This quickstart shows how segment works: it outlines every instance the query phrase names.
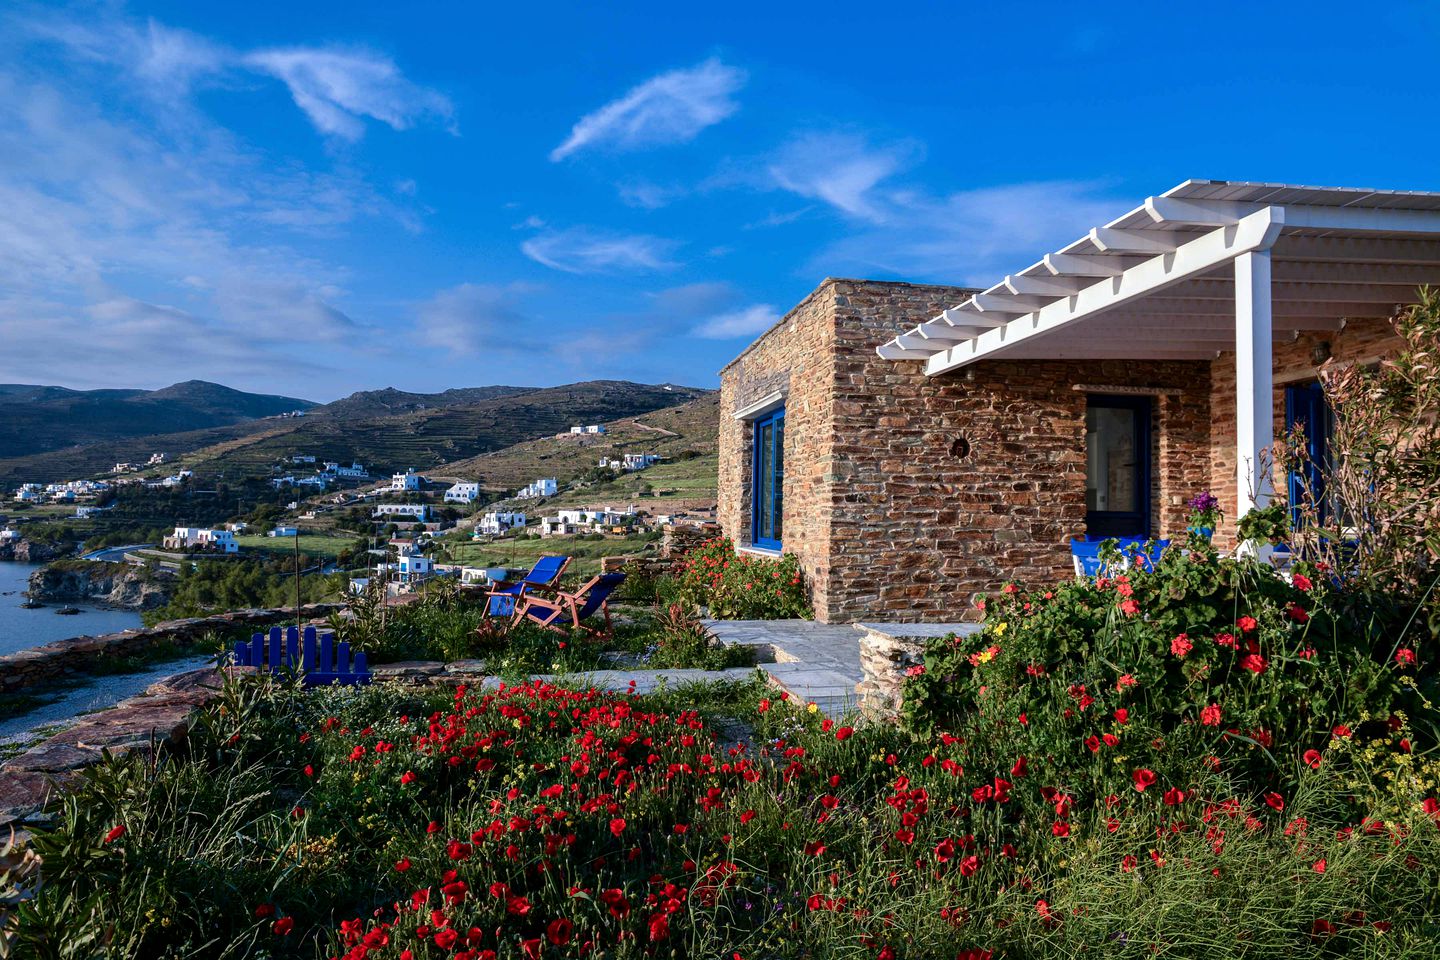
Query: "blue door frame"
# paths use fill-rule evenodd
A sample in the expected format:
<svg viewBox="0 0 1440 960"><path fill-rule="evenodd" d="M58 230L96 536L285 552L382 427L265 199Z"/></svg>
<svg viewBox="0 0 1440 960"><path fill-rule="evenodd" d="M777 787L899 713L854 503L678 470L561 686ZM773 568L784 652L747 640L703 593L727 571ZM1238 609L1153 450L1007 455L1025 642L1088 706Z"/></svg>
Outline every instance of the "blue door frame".
<svg viewBox="0 0 1440 960"><path fill-rule="evenodd" d="M1315 497L1319 521L1324 522L1328 519L1328 511L1325 497L1323 471L1328 462L1329 423L1330 411L1319 381L1287 387L1285 391L1285 421L1287 432L1299 427L1304 433L1308 461L1303 470L1291 470L1287 478L1288 501L1291 505L1291 517L1292 527L1298 528L1301 518L1299 506L1307 490Z"/></svg>
<svg viewBox="0 0 1440 960"><path fill-rule="evenodd" d="M754 546L778 551L782 548L783 532L784 422L785 412L783 406L753 422L752 471L751 542Z"/></svg>
<svg viewBox="0 0 1440 960"><path fill-rule="evenodd" d="M1122 409L1134 411L1135 475L1133 481L1138 492L1137 510L1109 511L1089 510L1086 517L1087 531L1091 536L1148 538L1150 534L1151 496L1151 436L1152 398L1148 396L1118 395L1090 395L1087 399L1087 408Z"/></svg>

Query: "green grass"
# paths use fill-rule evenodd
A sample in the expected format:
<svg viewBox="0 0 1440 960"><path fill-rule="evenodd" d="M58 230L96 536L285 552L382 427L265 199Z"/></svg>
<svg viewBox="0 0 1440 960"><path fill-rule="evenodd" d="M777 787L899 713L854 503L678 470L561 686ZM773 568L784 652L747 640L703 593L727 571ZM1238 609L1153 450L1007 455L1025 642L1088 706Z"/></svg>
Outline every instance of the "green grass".
<svg viewBox="0 0 1440 960"><path fill-rule="evenodd" d="M334 559L343 551L352 546L359 537L353 536L330 536L311 534L303 534L298 537L300 553L307 555ZM288 555L292 555L295 550L294 538L286 537L270 537L263 535L238 536L236 540L243 551Z"/></svg>
<svg viewBox="0 0 1440 960"><path fill-rule="evenodd" d="M560 536L532 539L506 539L490 543L459 542L452 547L455 561L471 566L501 566L527 569L541 556L549 554L564 554L574 558L567 572L572 574L593 575L599 572L601 559L606 557L635 556L654 549L659 538L644 535L628 537L607 537L602 540L590 540L577 536Z"/></svg>

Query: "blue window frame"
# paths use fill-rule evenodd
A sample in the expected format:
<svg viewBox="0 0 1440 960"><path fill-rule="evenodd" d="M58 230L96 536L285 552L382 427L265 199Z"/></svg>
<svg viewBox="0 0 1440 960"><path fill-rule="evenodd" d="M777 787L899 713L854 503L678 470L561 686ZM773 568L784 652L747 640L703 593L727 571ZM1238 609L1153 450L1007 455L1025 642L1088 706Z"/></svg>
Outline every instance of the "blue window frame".
<svg viewBox="0 0 1440 960"><path fill-rule="evenodd" d="M1151 491L1151 433L1152 399L1148 396L1091 395L1087 399L1086 423L1087 471L1086 478L1087 532L1094 537L1150 537Z"/></svg>
<svg viewBox="0 0 1440 960"><path fill-rule="evenodd" d="M1298 428L1303 432L1308 458L1302 470L1292 470L1287 477L1288 500L1291 505L1292 527L1298 528L1301 520L1301 505L1307 494L1314 496L1319 522L1328 522L1330 512L1324 488L1324 471L1329 465L1329 442L1332 429L1332 414L1319 381L1287 387L1285 391L1285 424L1288 431Z"/></svg>
<svg viewBox="0 0 1440 960"><path fill-rule="evenodd" d="M753 546L780 551L783 538L784 421L785 413L783 406L753 421L751 531Z"/></svg>

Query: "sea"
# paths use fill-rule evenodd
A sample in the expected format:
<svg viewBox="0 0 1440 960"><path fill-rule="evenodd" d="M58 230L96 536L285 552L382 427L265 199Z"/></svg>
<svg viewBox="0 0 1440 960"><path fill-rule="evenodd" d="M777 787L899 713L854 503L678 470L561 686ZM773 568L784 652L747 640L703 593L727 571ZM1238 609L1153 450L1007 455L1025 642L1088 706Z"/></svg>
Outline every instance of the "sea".
<svg viewBox="0 0 1440 960"><path fill-rule="evenodd" d="M43 565L39 564L0 561L0 656L40 646L53 641L81 635L94 636L142 626L139 612L76 602L69 604L82 610L80 614L71 616L59 615L56 611L66 604L50 602L38 609L22 608L30 574Z"/></svg>

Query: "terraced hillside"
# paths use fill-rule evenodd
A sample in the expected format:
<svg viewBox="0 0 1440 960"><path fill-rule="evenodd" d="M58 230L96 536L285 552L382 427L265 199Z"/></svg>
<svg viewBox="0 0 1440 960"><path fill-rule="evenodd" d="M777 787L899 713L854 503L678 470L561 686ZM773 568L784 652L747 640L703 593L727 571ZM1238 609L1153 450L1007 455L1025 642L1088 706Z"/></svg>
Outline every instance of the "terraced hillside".
<svg viewBox="0 0 1440 960"><path fill-rule="evenodd" d="M295 454L310 454L321 460L361 461L378 474L409 467L424 470L565 430L576 424L599 423L649 414L710 394L707 390L669 385L649 385L618 381L593 381L548 388L484 387L427 395L371 390L309 411L304 418L258 420L217 429L112 441L0 461L0 484L8 486L20 481L69 479L103 472L119 460L143 459L158 449L171 454L172 464L188 467L203 475L221 473L231 477L269 473L273 463ZM402 412L374 415L376 410Z"/></svg>
<svg viewBox="0 0 1440 960"><path fill-rule="evenodd" d="M606 435L561 435L526 441L501 450L446 464L432 471L433 475L477 480L490 489L513 490L541 476L555 476L563 485L595 467L601 457L617 459L628 453L654 453L673 461L624 478L615 488L615 496L623 496L630 487L638 489L648 482L655 487L653 478L675 472L680 463L703 459L709 463L709 482L700 484L713 496L714 461L718 435L718 394L711 393L680 405L608 422Z"/></svg>

